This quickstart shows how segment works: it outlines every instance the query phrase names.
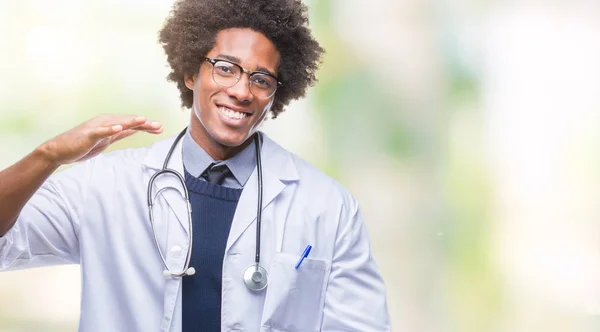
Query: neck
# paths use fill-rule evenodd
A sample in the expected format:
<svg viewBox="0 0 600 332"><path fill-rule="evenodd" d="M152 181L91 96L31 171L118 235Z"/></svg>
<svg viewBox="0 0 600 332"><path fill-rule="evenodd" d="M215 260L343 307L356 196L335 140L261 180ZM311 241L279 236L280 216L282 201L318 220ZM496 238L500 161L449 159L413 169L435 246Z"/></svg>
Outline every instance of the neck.
<svg viewBox="0 0 600 332"><path fill-rule="evenodd" d="M253 136L249 137L245 142L238 146L227 146L219 143L205 130L203 126L196 117L192 115L193 117L192 121L190 121L190 132L191 136L198 145L207 152L208 155L216 161L221 160L227 160L243 150L252 142Z"/></svg>

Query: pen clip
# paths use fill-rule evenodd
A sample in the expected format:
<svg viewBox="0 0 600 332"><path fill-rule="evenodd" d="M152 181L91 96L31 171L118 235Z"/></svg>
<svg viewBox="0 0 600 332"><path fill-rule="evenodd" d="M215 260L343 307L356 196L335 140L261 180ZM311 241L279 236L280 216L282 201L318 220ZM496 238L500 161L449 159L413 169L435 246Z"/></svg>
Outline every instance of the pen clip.
<svg viewBox="0 0 600 332"><path fill-rule="evenodd" d="M311 244L310 246L309 244L305 249L301 257L295 266L295 269L299 269L298 268L306 257L308 256L312 248Z"/></svg>

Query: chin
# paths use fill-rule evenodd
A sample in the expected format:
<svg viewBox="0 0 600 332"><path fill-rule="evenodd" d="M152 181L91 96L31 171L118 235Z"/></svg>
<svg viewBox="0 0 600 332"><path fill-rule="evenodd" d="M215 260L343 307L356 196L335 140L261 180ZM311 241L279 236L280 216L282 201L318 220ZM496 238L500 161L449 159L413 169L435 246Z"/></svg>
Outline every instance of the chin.
<svg viewBox="0 0 600 332"><path fill-rule="evenodd" d="M220 144L224 146L232 147L236 147L242 145L248 138L248 134L244 132L244 134L233 132L227 129L223 129L220 133L213 135L213 138Z"/></svg>

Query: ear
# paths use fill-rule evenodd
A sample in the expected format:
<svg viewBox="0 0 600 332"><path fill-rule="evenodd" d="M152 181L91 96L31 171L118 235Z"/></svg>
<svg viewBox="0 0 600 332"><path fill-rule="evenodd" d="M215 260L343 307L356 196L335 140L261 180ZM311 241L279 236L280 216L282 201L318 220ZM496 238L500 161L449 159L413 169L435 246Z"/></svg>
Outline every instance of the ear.
<svg viewBox="0 0 600 332"><path fill-rule="evenodd" d="M191 90L195 89L194 88L196 78L195 76L191 76L185 75L184 78L184 82L187 88Z"/></svg>

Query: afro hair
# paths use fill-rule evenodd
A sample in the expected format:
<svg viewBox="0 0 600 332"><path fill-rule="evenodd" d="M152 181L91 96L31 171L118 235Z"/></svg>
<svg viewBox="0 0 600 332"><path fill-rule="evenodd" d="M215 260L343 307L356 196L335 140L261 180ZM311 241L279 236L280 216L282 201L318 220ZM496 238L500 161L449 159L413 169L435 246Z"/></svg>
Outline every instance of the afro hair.
<svg viewBox="0 0 600 332"><path fill-rule="evenodd" d="M273 119L277 117L291 101L305 96L307 88L316 82L316 72L320 64L324 50L313 37L308 26L308 10L301 0L177 0L159 35L159 41L164 48L171 71L166 79L176 83L179 90L183 108L192 108L193 92L185 86L184 77L196 75L204 56L214 47L217 34L223 30L233 28L248 28L265 35L275 46L281 57L278 77L283 83L276 92L271 110Z"/></svg>

